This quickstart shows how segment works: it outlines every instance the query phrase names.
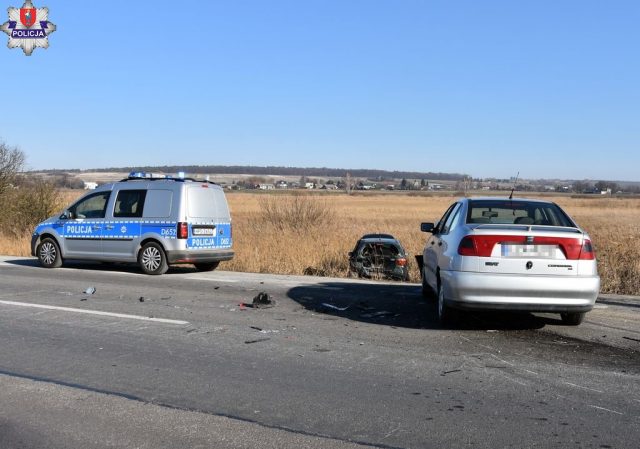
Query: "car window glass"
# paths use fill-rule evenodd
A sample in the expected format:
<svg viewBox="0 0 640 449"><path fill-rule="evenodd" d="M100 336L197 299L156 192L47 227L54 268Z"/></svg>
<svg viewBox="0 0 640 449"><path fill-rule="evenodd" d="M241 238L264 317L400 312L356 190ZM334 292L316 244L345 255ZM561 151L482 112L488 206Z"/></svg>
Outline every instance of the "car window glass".
<svg viewBox="0 0 640 449"><path fill-rule="evenodd" d="M107 204L111 192L101 192L89 196L76 203L70 210L76 218L104 218Z"/></svg>
<svg viewBox="0 0 640 449"><path fill-rule="evenodd" d="M115 217L142 217L146 193L146 190L120 190L117 195L113 215Z"/></svg>
<svg viewBox="0 0 640 449"><path fill-rule="evenodd" d="M569 227L574 226L571 222L558 206L552 203L536 203L514 199L513 201L507 200L476 200L470 202L469 210L467 216L467 223L511 224L540 225L547 225Z"/></svg>
<svg viewBox="0 0 640 449"><path fill-rule="evenodd" d="M173 201L173 192L169 190L156 189L148 190L145 200L145 205L142 216L145 218L163 218L170 217Z"/></svg>
<svg viewBox="0 0 640 449"><path fill-rule="evenodd" d="M449 215L457 203L450 206L442 217L438 222L435 227L439 233L440 232L441 232L444 225Z"/></svg>
<svg viewBox="0 0 640 449"><path fill-rule="evenodd" d="M461 203L456 203L451 211L447 217L442 228L441 233L444 234L448 234L451 228L452 223L459 213L461 207Z"/></svg>

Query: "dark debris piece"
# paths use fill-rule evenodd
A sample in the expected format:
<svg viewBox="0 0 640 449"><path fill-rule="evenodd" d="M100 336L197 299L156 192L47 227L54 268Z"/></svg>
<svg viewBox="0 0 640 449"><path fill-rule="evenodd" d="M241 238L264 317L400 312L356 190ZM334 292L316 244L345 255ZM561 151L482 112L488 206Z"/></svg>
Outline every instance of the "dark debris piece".
<svg viewBox="0 0 640 449"><path fill-rule="evenodd" d="M270 295L265 292L261 292L254 297L251 304L243 303L244 307L261 308L267 308L274 307L276 303L275 302Z"/></svg>

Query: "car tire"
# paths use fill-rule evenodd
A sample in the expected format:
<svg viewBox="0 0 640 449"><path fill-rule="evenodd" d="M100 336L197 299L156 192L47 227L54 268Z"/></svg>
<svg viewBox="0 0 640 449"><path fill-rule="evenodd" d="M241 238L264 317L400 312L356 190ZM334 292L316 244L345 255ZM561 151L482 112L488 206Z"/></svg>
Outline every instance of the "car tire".
<svg viewBox="0 0 640 449"><path fill-rule="evenodd" d="M60 250L59 246L55 240L51 238L46 238L38 245L36 254L41 265L46 268L59 268L62 264L62 259Z"/></svg>
<svg viewBox="0 0 640 449"><path fill-rule="evenodd" d="M155 242L148 242L140 249L138 256L138 263L145 274L154 275L160 275L166 273L168 266L166 255L161 245Z"/></svg>
<svg viewBox="0 0 640 449"><path fill-rule="evenodd" d="M561 319L563 324L572 326L576 326L582 323L587 312L567 312L565 313L561 313Z"/></svg>
<svg viewBox="0 0 640 449"><path fill-rule="evenodd" d="M219 265L219 261L215 261L217 262L210 262L194 263L194 265L197 271L207 272L208 271L212 271L216 269Z"/></svg>
<svg viewBox="0 0 640 449"><path fill-rule="evenodd" d="M421 273L421 282L422 286L421 290L423 298L432 301L436 299L436 295L435 295L433 290L428 284L425 279L424 267Z"/></svg>
<svg viewBox="0 0 640 449"><path fill-rule="evenodd" d="M444 298L444 288L443 284L440 280L438 283L438 301L437 305L438 319L439 323L443 325L449 325L454 323L456 319L456 311L447 305Z"/></svg>

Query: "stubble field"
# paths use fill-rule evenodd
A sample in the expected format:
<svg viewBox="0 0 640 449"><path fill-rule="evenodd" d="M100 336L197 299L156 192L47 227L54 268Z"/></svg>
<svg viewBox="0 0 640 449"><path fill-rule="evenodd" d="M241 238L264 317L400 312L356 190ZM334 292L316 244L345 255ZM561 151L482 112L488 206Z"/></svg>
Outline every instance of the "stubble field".
<svg viewBox="0 0 640 449"><path fill-rule="evenodd" d="M437 221L455 197L439 195L399 194L322 194L279 192L274 194L241 192L226 193L232 214L235 257L233 261L221 263L220 269L225 270L285 274L314 274L328 276L347 276L348 269L347 254L361 235L373 232L391 233L399 239L410 254L409 267L412 282L419 282L419 273L413 255L421 254L427 235L419 231L421 221ZM625 199L604 197L584 198L556 197L555 201L565 209L591 236L596 250L602 282L601 292L640 295L640 199ZM30 233L26 232L22 238L0 238L0 254L29 256ZM67 204L79 193L69 192L64 195Z"/></svg>
<svg viewBox="0 0 640 449"><path fill-rule="evenodd" d="M318 203L317 209L325 211L328 219L304 222L299 227L267 212L275 202L286 203L284 210L295 209L294 196L287 194L266 195L262 194L234 193L228 195L234 226L234 244L237 254L233 261L225 263L223 268L239 271L292 274L315 274L331 276L346 276L348 271L347 254L361 235L373 232L392 233L412 255L421 254L427 237L419 228L422 221L437 221L456 197L442 196L387 194L346 195L342 194L322 195L304 195L305 201ZM566 210L591 236L596 249L602 281L602 292L624 294L640 294L640 246L639 237L640 199L558 197L553 199ZM412 282L420 282L416 261L411 257L409 263Z"/></svg>

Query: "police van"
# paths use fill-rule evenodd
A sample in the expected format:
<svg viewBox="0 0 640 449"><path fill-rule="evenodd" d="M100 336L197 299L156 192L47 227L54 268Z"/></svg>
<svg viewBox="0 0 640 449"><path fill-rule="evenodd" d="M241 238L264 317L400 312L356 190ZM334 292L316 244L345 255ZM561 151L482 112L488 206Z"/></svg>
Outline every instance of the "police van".
<svg viewBox="0 0 640 449"><path fill-rule="evenodd" d="M163 176L140 172L131 172L127 178L117 182L103 185L84 195L61 214L38 224L32 236L31 253L38 258L42 266L49 268L60 267L64 261L70 259L109 262L137 262L144 273L157 275L165 273L170 264L194 264L197 270L213 271L219 263L233 258L231 217L224 193L220 186L210 181L187 178L181 172L177 177Z"/></svg>

